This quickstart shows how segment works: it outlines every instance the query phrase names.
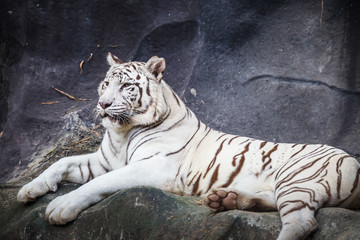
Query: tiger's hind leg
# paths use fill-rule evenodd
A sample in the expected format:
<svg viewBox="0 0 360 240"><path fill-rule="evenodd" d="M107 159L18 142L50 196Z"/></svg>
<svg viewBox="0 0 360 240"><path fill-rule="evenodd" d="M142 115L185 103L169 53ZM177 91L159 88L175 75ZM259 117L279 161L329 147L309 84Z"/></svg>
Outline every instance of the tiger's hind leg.
<svg viewBox="0 0 360 240"><path fill-rule="evenodd" d="M304 181L312 178L307 176L302 176L304 179L293 179L293 182L285 181L289 178L279 178L275 188L275 193L277 201L277 206L280 216L282 224L282 228L279 235L278 240L297 240L304 239L317 228L317 222L314 216L315 212L321 207L326 199L322 197L326 195L324 187L323 189L321 184L316 185L311 182Z"/></svg>
<svg viewBox="0 0 360 240"><path fill-rule="evenodd" d="M298 196L291 198L288 197L285 201L278 201L278 206L282 224L282 228L280 233L277 240L297 240L304 239L312 232L317 228L317 222L314 216L315 211L319 208L309 203L304 200L308 196L296 194Z"/></svg>
<svg viewBox="0 0 360 240"><path fill-rule="evenodd" d="M221 211L231 210L235 209L257 211L271 211L276 210L276 205L274 193L269 191L256 193L249 193L238 191L239 190L220 189L212 192L214 193L209 194L205 200L206 205L210 207L213 210L218 212Z"/></svg>
<svg viewBox="0 0 360 240"><path fill-rule="evenodd" d="M360 167L355 159L339 150L331 148L325 148L324 155L314 159L309 158L302 161L289 161L293 167L283 168L284 170L277 173L275 189L277 204L282 223L282 228L278 240L291 239L303 239L318 227L314 215L317 210L323 206L356 207L358 203L358 198L360 190L358 186L360 183Z"/></svg>

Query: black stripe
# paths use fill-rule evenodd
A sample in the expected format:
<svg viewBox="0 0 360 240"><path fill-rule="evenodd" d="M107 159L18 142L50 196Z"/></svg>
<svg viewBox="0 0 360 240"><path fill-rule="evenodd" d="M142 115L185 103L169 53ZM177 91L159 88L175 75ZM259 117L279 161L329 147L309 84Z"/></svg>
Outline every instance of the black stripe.
<svg viewBox="0 0 360 240"><path fill-rule="evenodd" d="M131 65L134 69L136 72L137 70L134 64L131 64Z"/></svg>
<svg viewBox="0 0 360 240"><path fill-rule="evenodd" d="M87 180L87 182L94 178L93 172L92 172L90 164L90 162L88 159L88 164L87 164L89 172L89 176Z"/></svg>
<svg viewBox="0 0 360 240"><path fill-rule="evenodd" d="M178 169L177 173L175 177L175 180L177 178L180 172L180 170L182 166L181 164Z"/></svg>
<svg viewBox="0 0 360 240"><path fill-rule="evenodd" d="M266 168L268 164L270 164L272 160L271 158L271 154L276 151L277 151L278 145L280 144L276 144L267 154L263 155L262 162L265 164L262 167L262 171L266 169L264 168ZM268 159L268 160L266 163L265 160Z"/></svg>
<svg viewBox="0 0 360 240"><path fill-rule="evenodd" d="M179 99L178 98L178 97L174 91L170 88L171 92L172 92L173 96L175 99L179 107L180 105L181 107Z"/></svg>
<svg viewBox="0 0 360 240"><path fill-rule="evenodd" d="M188 117L189 119L192 115L191 110L187 107L186 106L187 115L188 113Z"/></svg>
<svg viewBox="0 0 360 240"><path fill-rule="evenodd" d="M200 127L200 121L197 117L198 123L197 130L195 132L185 145L178 150L173 152L171 152L165 155L168 156L179 153L181 151L188 145L197 133L199 131Z"/></svg>
<svg viewBox="0 0 360 240"><path fill-rule="evenodd" d="M337 161L336 170L338 176L337 181L337 198L339 201L340 197L340 193L342 177L341 165L342 165L344 159L347 158L353 158L349 155L346 155L342 157Z"/></svg>
<svg viewBox="0 0 360 240"><path fill-rule="evenodd" d="M129 78L132 78L127 74L129 73L123 72L121 72Z"/></svg>
<svg viewBox="0 0 360 240"><path fill-rule="evenodd" d="M297 152L293 154L290 158L292 158L302 151L304 150L307 145L303 145L301 149Z"/></svg>
<svg viewBox="0 0 360 240"><path fill-rule="evenodd" d="M293 203L301 203L301 205L300 206L291 208L291 209L284 213L281 213L281 217L283 217L292 212L300 210L307 207L309 209L313 211L315 211L315 207L310 205L309 203L305 203L304 201L300 200L295 200L291 201L287 201L282 203L279 207L279 211L283 208L289 206L297 206Z"/></svg>
<svg viewBox="0 0 360 240"><path fill-rule="evenodd" d="M213 173L212 177L211 177L209 185L207 191L205 193L209 192L209 191L218 179L218 175L220 164L218 164L214 172Z"/></svg>
<svg viewBox="0 0 360 240"><path fill-rule="evenodd" d="M170 130L178 124L185 119L186 116L184 115L185 116L178 121L166 129L154 132L147 135L141 138L135 145L135 149L131 155L129 160L129 163L132 156L135 151L139 146L138 144L144 139L155 134L162 133ZM150 138L152 139L156 138L154 137L155 138ZM141 145L144 143L139 144ZM145 132L144 130L143 132ZM148 141L147 139L146 141ZM128 152L128 149L127 150Z"/></svg>
<svg viewBox="0 0 360 240"><path fill-rule="evenodd" d="M206 133L202 139L201 139L196 148L198 148L202 142L206 137L212 129L210 127L207 133Z"/></svg>
<svg viewBox="0 0 360 240"><path fill-rule="evenodd" d="M261 149L268 143L265 141L260 144L260 149Z"/></svg>
<svg viewBox="0 0 360 240"><path fill-rule="evenodd" d="M301 158L294 161L289 162L290 166L286 168L286 170L282 171L287 165L287 163L284 164L278 171L275 177L276 181L288 168L289 169L295 165L302 160L306 158L311 158L309 157L313 154L317 154L319 150L320 152L320 153L326 149L322 149L320 148L323 148L323 145L321 145L321 146L306 154L301 157Z"/></svg>
<svg viewBox="0 0 360 240"><path fill-rule="evenodd" d="M222 150L224 142L228 139L225 139L220 145L215 154L213 158L209 164L206 172L205 173L203 178L205 178L208 173L214 165L217 159L217 157Z"/></svg>
<svg viewBox="0 0 360 240"><path fill-rule="evenodd" d="M310 202L314 202L318 203L318 200L316 200L316 193L313 189L301 187L293 187L279 193L276 198L279 199L292 193L300 192L309 194L309 199L312 201Z"/></svg>
<svg viewBox="0 0 360 240"><path fill-rule="evenodd" d="M126 163L127 165L128 157L128 152L130 145L131 145L133 140L139 135L146 132L151 129L153 129L159 126L160 125L167 119L171 112L171 109L169 109L169 110L164 118L160 119L159 121L148 126L144 128L134 132L129 138L127 145L126 152Z"/></svg>
<svg viewBox="0 0 360 240"><path fill-rule="evenodd" d="M101 167L107 172L111 171L107 168L99 161Z"/></svg>
<svg viewBox="0 0 360 240"><path fill-rule="evenodd" d="M110 164L107 158L104 153L102 146L101 144L100 148L101 152L103 156L103 157L109 166L110 166Z"/></svg>
<svg viewBox="0 0 360 240"><path fill-rule="evenodd" d="M79 170L81 175L81 179L83 180L83 172L81 168L81 164L79 164L78 168L79 166Z"/></svg>
<svg viewBox="0 0 360 240"><path fill-rule="evenodd" d="M199 187L199 185L200 179L202 174L201 173L194 184L192 192L192 196L193 194L194 196L197 191Z"/></svg>
<svg viewBox="0 0 360 240"><path fill-rule="evenodd" d="M229 146L233 140L240 137L241 136L236 136L231 139L230 140L228 143Z"/></svg>
<svg viewBox="0 0 360 240"><path fill-rule="evenodd" d="M109 131L107 131L107 133L110 143L110 147L111 145L110 151L111 149L111 148L115 151L112 151L114 155L118 152L117 151L116 148L115 148L110 135Z"/></svg>
<svg viewBox="0 0 360 240"><path fill-rule="evenodd" d="M135 137L136 137L141 134L151 129L153 129L159 126L160 125L167 119L171 112L171 109L169 109L169 110L164 117L165 118L159 119L159 121L145 127L140 129L139 131L135 131L130 137L128 143L128 147L130 143Z"/></svg>
<svg viewBox="0 0 360 240"><path fill-rule="evenodd" d="M190 186L195 178L199 173L198 171L193 177L189 183L188 182L188 186Z"/></svg>
<svg viewBox="0 0 360 240"><path fill-rule="evenodd" d="M228 134L225 133L223 134L216 139L216 142L222 138L224 136Z"/></svg>
<svg viewBox="0 0 360 240"><path fill-rule="evenodd" d="M129 160L128 161L128 162L132 162L131 161L133 155L139 147L147 142L148 142L158 137L154 137L149 139L148 139L144 141L135 147L135 148L130 156ZM144 138L140 139L140 142L142 139Z"/></svg>
<svg viewBox="0 0 360 240"><path fill-rule="evenodd" d="M249 151L249 149L251 142L247 144L244 149L241 153L236 155L237 156L241 155L240 162L237 168L231 174L227 182L220 187L225 188L227 187L232 183L234 179L240 172L245 161L245 153Z"/></svg>
<svg viewBox="0 0 360 240"><path fill-rule="evenodd" d="M299 183L306 182L310 180L314 179L319 176L322 171L327 167L331 158L340 154L333 154L334 153L333 151L325 156L319 157L318 159L314 160L313 160L300 168L297 168L297 170L292 172L286 176L283 180L279 181L276 185L276 189L281 188L279 187L283 188L295 183ZM290 181L299 174L303 171L309 168L310 168L319 161L323 159L325 157L329 155L330 154L332 154L325 162L321 168L315 173L313 174L309 177L300 179L295 181L296 182L291 182ZM280 186L288 182L290 182L290 183L287 184L283 186Z"/></svg>
<svg viewBox="0 0 360 240"><path fill-rule="evenodd" d="M141 161L150 159L155 156L161 153L159 152L156 153L150 156L143 158L137 161Z"/></svg>
<svg viewBox="0 0 360 240"><path fill-rule="evenodd" d="M143 139L152 135L159 133L165 132L170 130L185 119L186 115L184 115L183 118L182 118L172 125L166 129L154 132L147 135L142 138ZM141 141L141 140L142 139L138 140Z"/></svg>

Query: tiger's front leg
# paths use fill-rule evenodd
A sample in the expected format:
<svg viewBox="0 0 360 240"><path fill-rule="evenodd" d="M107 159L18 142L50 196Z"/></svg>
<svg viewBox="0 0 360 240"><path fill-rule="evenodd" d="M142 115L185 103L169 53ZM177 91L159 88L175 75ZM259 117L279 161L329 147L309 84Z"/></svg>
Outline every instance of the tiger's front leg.
<svg viewBox="0 0 360 240"><path fill-rule="evenodd" d="M85 209L119 190L136 186L148 186L157 187L164 190L164 185L169 186L174 179L176 172L171 170L171 166L172 164L166 161L154 160L148 160L131 164L98 177L67 194L58 197L51 202L47 207L45 215L51 224L64 224L76 219L79 213Z"/></svg>
<svg viewBox="0 0 360 240"><path fill-rule="evenodd" d="M17 197L18 201L24 203L37 200L36 198L46 194L49 191L56 191L60 182L64 181L82 184L102 174L108 172L100 162L99 163L98 152L90 154L63 158L58 161L52 165L36 178L29 183L23 186L18 193Z"/></svg>

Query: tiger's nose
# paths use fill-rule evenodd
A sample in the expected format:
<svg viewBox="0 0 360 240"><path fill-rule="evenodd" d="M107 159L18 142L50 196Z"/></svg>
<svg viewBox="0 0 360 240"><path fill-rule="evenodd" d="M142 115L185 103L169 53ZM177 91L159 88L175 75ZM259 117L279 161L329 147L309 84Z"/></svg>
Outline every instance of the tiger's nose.
<svg viewBox="0 0 360 240"><path fill-rule="evenodd" d="M111 106L112 104L112 102L100 101L99 100L99 105L104 109L105 109Z"/></svg>

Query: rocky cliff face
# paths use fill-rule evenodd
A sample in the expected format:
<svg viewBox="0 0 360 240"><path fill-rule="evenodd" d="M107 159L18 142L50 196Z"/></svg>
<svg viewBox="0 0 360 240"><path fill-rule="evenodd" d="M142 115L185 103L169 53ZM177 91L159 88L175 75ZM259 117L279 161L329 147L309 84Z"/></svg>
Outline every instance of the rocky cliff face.
<svg viewBox="0 0 360 240"><path fill-rule="evenodd" d="M344 149L353 154L359 154L360 90L359 4L355 1L342 1L338 0L301 2L297 1L190 1L84 1L14 1L6 0L1 2L0 58L1 62L0 106L1 110L0 125L1 179L5 181L17 176L27 165L45 154L43 150L48 148L63 136L59 133L66 125L66 114L75 110L80 112L80 118L88 128L94 128L98 124L92 110L96 104L97 96L96 89L107 69L105 54L110 51L124 60L146 60L153 55L164 56L168 62L164 78L197 115L206 123L215 128L226 132L282 142L302 142L330 144ZM90 99L89 101L73 101L51 87L55 87L76 97Z"/></svg>
<svg viewBox="0 0 360 240"><path fill-rule="evenodd" d="M213 216L204 207L196 208L190 199L147 189L130 190L119 193L83 214L79 220L65 228L51 227L41 220L45 204L55 195L50 195L30 206L23 207L15 202L15 193L18 186L27 181L62 156L94 151L101 140L102 130L92 110L97 102L96 88L107 70L105 55L110 51L125 61L132 60L144 61L153 55L165 57L167 66L164 78L203 122L220 131L280 142L323 143L341 148L354 155L360 155L360 133L360 5L354 0L302 1L252 1L248 0L230 1L115 1L111 0L77 1L20 1L4 0L0 5L0 180L12 182L1 186L1 201L7 213L0 216L4 227L3 236L26 239L45 238L50 234L80 238L89 238L77 230L83 228L94 238L110 237L137 238L165 236L180 238L182 230L176 230L180 223L189 231L185 239L214 238L274 238L279 230L279 221L276 213L259 214L236 211ZM319 212L320 231L313 235L313 239L326 239L326 232L336 239L356 239L345 228L359 229L359 213L345 210L325 209ZM119 216L112 215L115 226L90 227L86 223L105 213L110 214L112 208L121 210ZM170 207L161 211L156 207L161 201L146 201L153 195L157 198L165 198ZM136 193L149 209L141 213L136 205ZM79 98L90 99L86 101L75 101L56 91L54 87ZM125 196L131 196L130 200L120 201ZM188 214L196 223L186 219ZM175 219L184 219L184 224Z"/></svg>

